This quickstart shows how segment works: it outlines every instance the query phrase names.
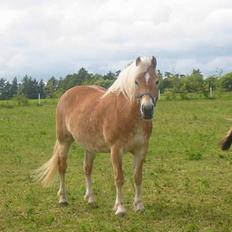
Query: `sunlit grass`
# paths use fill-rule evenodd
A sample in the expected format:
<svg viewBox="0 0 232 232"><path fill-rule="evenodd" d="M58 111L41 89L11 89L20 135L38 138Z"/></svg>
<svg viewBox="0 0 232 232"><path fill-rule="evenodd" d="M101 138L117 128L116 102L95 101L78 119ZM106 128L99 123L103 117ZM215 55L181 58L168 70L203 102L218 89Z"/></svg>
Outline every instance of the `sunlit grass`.
<svg viewBox="0 0 232 232"><path fill-rule="evenodd" d="M97 206L91 207L83 200L84 190L84 178L82 168L83 152L76 144L72 147L69 159L69 167L67 175L67 184L69 204L68 208L60 208L57 202L57 184L50 188L44 189L34 183L31 177L32 171L38 167L50 157L55 139L55 102L48 101L38 108L36 102L30 102L29 106L21 107L0 107L0 231L132 231L232 231L232 151L227 153L220 151L218 143L232 123L232 100L195 100L193 101L159 101L157 108L157 113L154 120L154 127L148 155L144 168L144 200L146 211L142 214L134 214L132 205L134 192L132 174L132 158L128 153L124 158L124 168L126 181L124 186L125 198L125 204L128 210L128 215L123 218L117 218L112 211L115 195L110 157L108 154L99 154L96 159L93 177L94 189L97 201Z"/></svg>

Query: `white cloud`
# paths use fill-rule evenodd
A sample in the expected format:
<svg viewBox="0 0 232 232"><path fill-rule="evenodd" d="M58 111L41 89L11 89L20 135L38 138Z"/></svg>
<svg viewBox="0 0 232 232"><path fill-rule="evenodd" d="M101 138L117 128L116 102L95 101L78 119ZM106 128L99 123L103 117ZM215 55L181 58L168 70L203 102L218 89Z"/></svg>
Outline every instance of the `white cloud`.
<svg viewBox="0 0 232 232"><path fill-rule="evenodd" d="M105 72L122 68L132 59L140 55L157 55L158 67L163 71L190 72L192 68L199 67L205 74L211 74L221 67L225 71L231 71L232 63L232 50L231 46L232 36L232 2L228 0L159 0L155 1L149 0L144 1L140 0L97 0L93 1L83 0L56 1L14 0L1 0L0 5L0 77L12 78L16 75L21 77L26 73L38 78L47 78L53 75L59 77L75 71L83 65L93 72Z"/></svg>

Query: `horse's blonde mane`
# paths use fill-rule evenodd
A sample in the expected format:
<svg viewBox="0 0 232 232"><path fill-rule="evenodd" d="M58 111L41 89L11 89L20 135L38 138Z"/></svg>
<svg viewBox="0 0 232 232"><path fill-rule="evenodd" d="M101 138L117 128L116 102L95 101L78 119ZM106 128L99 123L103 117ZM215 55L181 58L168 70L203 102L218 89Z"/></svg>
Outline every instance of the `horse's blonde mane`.
<svg viewBox="0 0 232 232"><path fill-rule="evenodd" d="M143 57L142 59L141 57L141 61L137 67L136 65L136 61L133 62L129 65L122 71L120 73L116 80L107 91L105 95L107 95L110 93L122 93L126 96L131 100L133 100L135 97L135 80L138 74L139 75L141 73L146 72L151 65L151 60L152 59Z"/></svg>

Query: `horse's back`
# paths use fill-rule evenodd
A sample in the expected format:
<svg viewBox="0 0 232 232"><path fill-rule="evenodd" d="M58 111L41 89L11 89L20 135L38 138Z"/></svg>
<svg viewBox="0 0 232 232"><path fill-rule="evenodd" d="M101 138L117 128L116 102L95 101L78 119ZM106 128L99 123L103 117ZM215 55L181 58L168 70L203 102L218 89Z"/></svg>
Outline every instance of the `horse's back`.
<svg viewBox="0 0 232 232"><path fill-rule="evenodd" d="M103 96L106 91L107 90L102 87L94 85L90 86L76 86L66 91L61 97L57 106L57 110L64 110L66 114L68 114L72 111L74 111L79 107L85 102L93 102L97 101Z"/></svg>
<svg viewBox="0 0 232 232"><path fill-rule="evenodd" d="M87 86L76 86L66 91L61 97L57 106L57 115L60 116L69 117L76 111L80 112L81 113L86 110L91 109L91 106L95 106L100 100L105 93L106 89L102 87L94 85L91 85Z"/></svg>
<svg viewBox="0 0 232 232"><path fill-rule="evenodd" d="M65 101L67 105L67 101L70 105L76 103L74 102L79 101L85 99L90 98L94 96L102 96L106 91L106 89L102 87L95 85L89 85L87 86L76 86L66 91L61 97L59 103L61 103Z"/></svg>

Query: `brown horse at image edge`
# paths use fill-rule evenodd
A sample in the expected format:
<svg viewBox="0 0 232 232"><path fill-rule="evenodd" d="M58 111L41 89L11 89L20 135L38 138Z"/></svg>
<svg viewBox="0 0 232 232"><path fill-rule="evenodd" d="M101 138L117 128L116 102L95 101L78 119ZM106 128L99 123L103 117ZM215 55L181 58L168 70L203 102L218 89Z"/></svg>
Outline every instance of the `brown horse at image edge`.
<svg viewBox="0 0 232 232"><path fill-rule="evenodd" d="M221 145L221 149L224 150L228 150L230 148L232 141L232 127L227 133L226 135L222 140L220 144Z"/></svg>

